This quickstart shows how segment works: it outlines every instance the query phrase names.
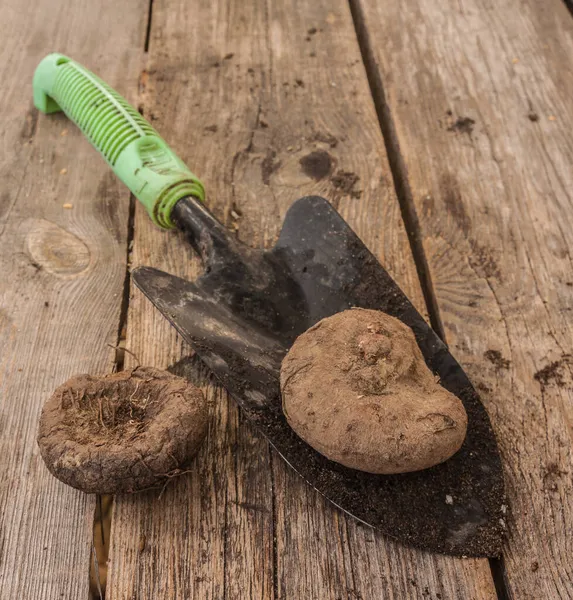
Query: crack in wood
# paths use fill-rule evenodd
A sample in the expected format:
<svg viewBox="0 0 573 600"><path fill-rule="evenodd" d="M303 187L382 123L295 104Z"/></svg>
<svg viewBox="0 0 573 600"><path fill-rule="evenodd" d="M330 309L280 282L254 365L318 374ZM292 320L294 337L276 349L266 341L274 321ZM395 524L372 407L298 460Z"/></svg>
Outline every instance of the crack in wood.
<svg viewBox="0 0 573 600"><path fill-rule="evenodd" d="M421 227L415 207L406 167L400 148L399 141L390 108L386 101L382 79L373 52L371 42L360 3L356 0L349 0L350 8L358 41L385 145L402 216L429 316L431 326L441 339L445 341L445 331L442 321L428 263L423 244L423 237Z"/></svg>

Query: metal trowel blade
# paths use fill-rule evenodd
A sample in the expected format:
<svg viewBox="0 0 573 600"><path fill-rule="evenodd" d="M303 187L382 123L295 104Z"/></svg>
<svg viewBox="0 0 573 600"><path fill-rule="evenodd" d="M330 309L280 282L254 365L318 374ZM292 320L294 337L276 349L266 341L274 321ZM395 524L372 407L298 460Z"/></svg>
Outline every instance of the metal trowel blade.
<svg viewBox="0 0 573 600"><path fill-rule="evenodd" d="M287 214L277 245L269 251L258 251L242 247L215 257L206 267L206 274L193 283L145 266L133 271L134 282L195 350L250 419L292 468L334 504L363 522L404 543L427 550L454 555L491 556L499 555L504 531L505 501L502 468L495 437L487 414L468 378L444 345L369 250L325 199L306 196L293 204ZM281 361L297 336L323 318L352 307L381 310L403 321L413 330L428 367L439 377L442 385L461 399L468 414L468 433L462 448L449 460L428 470L398 475L375 475L347 468L329 460L301 440L289 426L282 412L279 379Z"/></svg>

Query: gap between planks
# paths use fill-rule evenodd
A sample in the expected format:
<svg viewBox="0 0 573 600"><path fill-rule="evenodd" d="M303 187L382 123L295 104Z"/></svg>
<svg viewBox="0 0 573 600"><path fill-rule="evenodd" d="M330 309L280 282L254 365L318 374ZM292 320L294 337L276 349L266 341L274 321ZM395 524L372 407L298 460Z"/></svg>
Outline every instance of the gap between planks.
<svg viewBox="0 0 573 600"><path fill-rule="evenodd" d="M94 511L93 533L95 538L98 527L101 534L101 544L97 543L94 538L93 558L90 562L90 581L96 581L100 600L105 598L107 576L107 564L113 515L114 496L108 496L106 510L110 514L110 518L105 521L102 509L102 495L97 495L98 499ZM125 352L129 352L125 347L130 295L131 279L131 259L134 240L135 214L136 197L130 192L127 231L126 258L126 267L123 285L122 299L115 350L114 373L124 370ZM148 0L147 19L145 26L145 36L143 45L144 53L148 54L151 31L154 0ZM100 576L102 572L106 574L103 585ZM93 590L89 591L89 600L93 599ZM138 101L138 110L143 115L143 110Z"/></svg>
<svg viewBox="0 0 573 600"><path fill-rule="evenodd" d="M446 334L440 313L437 296L432 281L429 265L423 244L422 232L413 197L405 161L400 149L400 145L390 106L386 101L381 73L377 67L370 37L360 3L356 0L348 0L360 48L380 126L384 139L397 197L401 207L404 222L427 308L431 326L443 341L447 344ZM506 573L502 557L488 559L498 600L507 600L509 595L506 583Z"/></svg>
<svg viewBox="0 0 573 600"><path fill-rule="evenodd" d="M571 520L571 455L570 433L571 397L570 344L571 279L570 275L571 177L567 168L571 155L571 78L564 75L571 72L572 20L562 1L552 0L542 7L530 0L498 3L451 0L439 7L425 0L409 2L360 3L372 39L386 40L374 47L374 59L386 86L386 99L391 107L424 236L424 244L449 340L481 392L493 420L504 459L511 505L509 534L502 564L491 563L511 596L529 598L568 596L571 592L570 536L565 535ZM562 370L547 381L540 376L555 365ZM497 365L487 354L502 355L506 357Z"/></svg>
<svg viewBox="0 0 573 600"><path fill-rule="evenodd" d="M31 101L31 82L35 68L47 52L57 50L109 75L109 80L122 91L134 88L131 76L138 60L140 43L134 48L133 40L141 37L141 0L128 0L119 10L113 2L44 2L7 3L0 24L1 37L8 42L2 46L2 79L5 83L5 121L0 133L1 146L10 149L0 160L3 189L0 201L0 249L4 285L0 285L0 402L2 461L0 472L0 522L1 538L0 585L2 596L25 600L87 597L89 590L88 568L92 551L93 499L56 481L43 464L36 441L36 430L42 403L55 387L77 372L110 372L114 357L107 344L116 340L123 275L127 195L91 146L63 115L41 116ZM116 41L111 51L101 47L102 28Z"/></svg>
<svg viewBox="0 0 573 600"><path fill-rule="evenodd" d="M400 149L400 145L390 107L386 101L383 82L375 60L370 37L359 3L355 0L348 0L360 49L380 127L385 145L396 194L400 207L405 227L427 309L431 326L441 339L445 342L445 332L440 313L427 258L423 245L421 227L413 199L405 162Z"/></svg>
<svg viewBox="0 0 573 600"><path fill-rule="evenodd" d="M158 129L177 146L177 140L201 174L220 173L208 187L214 191L211 201L219 215L225 211L226 172L230 178L234 201L234 183L244 216L241 228L242 238L259 243L269 243L293 193L313 192L334 197L340 209L359 232L365 235L378 256L384 256L394 274L418 300L418 278L407 254L409 249L391 182L385 184L385 151L376 116L370 104L371 96L362 68L355 33L346 2L331 3L321 2L304 7L302 17L291 1L263 6L275 16L263 25L268 36L271 24L275 47L261 50L254 35L250 39L235 34L227 39L218 39L194 48L194 32L208 41L210 35L224 35L223 25L231 27L230 12L239 28L242 22L257 18L257 3L247 6L237 2L212 4L220 13L205 5L201 7L206 19L189 19L186 5L172 0L154 4L153 40L158 22L165 31L164 48L151 44L150 53L164 70L161 78L154 76L150 78L156 86L150 105L160 123ZM264 563L267 570L273 569L275 594L294 598L297 592L306 591L309 598L323 590L347 592L345 569L350 569L363 594L390 593L409 594L414 577L430 584L437 590L464 590L468 597L479 594L485 599L489 589L487 563L482 571L478 562L430 556L400 546L364 530L329 506L277 460L270 467L273 477L272 499L275 503L273 522L280 532L277 538L281 548L270 553L276 564ZM296 152L308 152L312 147L312 141L301 149L288 150L313 129L340 137L351 134L336 150L328 149L336 157L338 166L356 171L364 185L380 181L374 192L372 186L365 187L362 200L345 196L329 187L328 178L317 183L301 176ZM155 528L154 539L158 560L153 570L148 558L133 560L127 555L124 571L118 551L116 591L117 597L134 581L156 585L161 583L157 565L169 557L170 548L164 544L165 522L144 524ZM186 73L176 61L177 53L167 53L169 44L176 41L179 52L193 57L204 84L201 94L193 94L193 79L179 93L198 103L196 111L181 100L173 107L174 92ZM213 127L203 134L203 152L188 147L181 133L186 121L193 123L201 112L201 101L205 115L217 113L219 132ZM130 531L139 532L134 517L144 523L145 516L138 513L144 504L143 498L138 508L125 503L120 510L116 542L131 543ZM255 115L250 112L256 105L241 105L242 96L236 93L233 118L226 112L230 100L215 93L219 89L235 92L252 79L250 85L260 90L259 107ZM281 61L280 50L293 54L297 69L313 68L316 76L306 82L304 94L301 84L291 82L292 90L281 86L281 80L293 75L292 62ZM261 161L273 142L279 153L274 164L282 160L282 169L268 176L269 182L260 183ZM304 51L304 30L320 22L329 32L305 48L318 50L313 56ZM206 581L188 581L187 566L172 574L180 590L201 587L207 591ZM178 351L177 343L162 321L157 323L166 342L161 360ZM159 240L143 217L136 226L143 241L151 242L159 248ZM168 271L180 267L181 258L174 239L170 244L178 264L170 264L169 248L154 260L165 260ZM315 68L322 59L330 69L332 54L336 57L338 44L348 44L352 55L341 52L330 73ZM142 325L155 332L155 316L146 304L140 309ZM170 510L178 503L196 517L188 506L187 495L172 490ZM230 555L235 561L235 573L229 563L228 587L239 582L236 569L242 563ZM236 144L238 160L226 165L220 149L227 149L230 157ZM304 525L315 524L318 541L306 535ZM312 112L312 99L322 102L323 113ZM177 108L178 127L174 129L169 107ZM190 549L188 539L178 540L175 550ZM251 68L252 75L244 75L247 66L260 67L261 82L254 76L259 72ZM331 583L318 581L317 573L332 575ZM253 194L269 198L266 206L254 201ZM356 86L359 102L349 96L351 86ZM155 359L153 350L142 345L142 352ZM286 118L278 108L282 101L289 112ZM138 296L129 306L137 316ZM304 548L306 556L297 556L297 547ZM217 74L225 70L224 87ZM241 177L234 177L235 166L242 171ZM212 577L214 566L210 564L205 569ZM339 21L328 21L334 10ZM213 46L221 53L221 57L214 55ZM233 76L240 63L242 71ZM250 135L245 135L245 126L249 127Z"/></svg>
<svg viewBox="0 0 573 600"><path fill-rule="evenodd" d="M153 10L153 6L154 0L149 0L147 20L146 31L144 45L144 52L147 53L149 52L149 48L151 33L152 24Z"/></svg>

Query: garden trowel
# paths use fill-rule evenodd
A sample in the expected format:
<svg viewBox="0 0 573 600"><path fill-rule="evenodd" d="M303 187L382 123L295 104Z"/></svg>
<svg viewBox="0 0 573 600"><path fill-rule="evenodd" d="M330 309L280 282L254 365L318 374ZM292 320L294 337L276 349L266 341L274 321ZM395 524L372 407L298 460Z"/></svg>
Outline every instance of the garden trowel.
<svg viewBox="0 0 573 600"><path fill-rule="evenodd" d="M203 186L152 127L122 97L84 67L62 55L51 54L39 64L34 79L34 104L46 114L61 110L77 124L135 196L144 204L154 222L162 228L179 228L203 260L205 273L193 283L147 266L134 270L132 279L191 346L287 463L330 501L359 520L409 545L448 554L472 556L498 556L505 526L504 486L500 458L489 418L468 378L445 346L369 250L325 199L316 196L297 199L288 211L278 240L271 250L256 250L239 243L205 207ZM462 448L446 462L422 471L397 475L375 475L347 468L325 458L299 438L289 426L282 411L279 378L281 361L296 337L322 318L355 306L384 311L411 327L427 364L444 387L461 398L468 415L468 433Z"/></svg>

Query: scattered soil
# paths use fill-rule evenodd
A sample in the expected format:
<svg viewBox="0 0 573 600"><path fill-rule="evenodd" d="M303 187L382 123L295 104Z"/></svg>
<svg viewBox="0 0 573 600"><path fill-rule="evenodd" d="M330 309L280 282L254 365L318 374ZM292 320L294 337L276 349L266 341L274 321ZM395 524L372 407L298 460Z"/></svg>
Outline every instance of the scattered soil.
<svg viewBox="0 0 573 600"><path fill-rule="evenodd" d="M559 477L563 475L568 474L564 471L562 471L557 463L549 463L546 467L546 472L544 476L545 478L551 476L557 476Z"/></svg>
<svg viewBox="0 0 573 600"><path fill-rule="evenodd" d="M492 388L488 385L482 382L478 382L475 387L479 390L483 392L488 393L492 392Z"/></svg>
<svg viewBox="0 0 573 600"><path fill-rule="evenodd" d="M458 117L454 123L449 127L448 126L448 131L459 133L465 133L471 136L476 122L475 120L469 117Z"/></svg>
<svg viewBox="0 0 573 600"><path fill-rule="evenodd" d="M206 126L204 129L205 131L214 133L218 131L218 127L216 124L212 124L214 125Z"/></svg>
<svg viewBox="0 0 573 600"><path fill-rule="evenodd" d="M103 377L84 375L75 376L56 389L44 406L40 420L38 442L42 456L50 472L64 483L88 493L111 494L121 492L133 492L163 485L170 478L183 472L197 451L206 433L208 412L206 402L200 390L182 378L154 368L144 367Z"/></svg>
<svg viewBox="0 0 573 600"><path fill-rule="evenodd" d="M270 185L270 178L273 173L280 167L281 161L275 160L276 154L276 150L268 149L266 155L261 164L261 171L263 183L266 185Z"/></svg>
<svg viewBox="0 0 573 600"><path fill-rule="evenodd" d="M545 386L551 382L553 382L560 386L563 384L563 377L560 371L562 361L558 360L551 363L538 371L534 375L534 379L540 382L542 386Z"/></svg>
<svg viewBox="0 0 573 600"><path fill-rule="evenodd" d="M333 135L321 132L317 132L312 138L312 141L314 141L323 143L328 144L331 148L335 148L338 144L338 139Z"/></svg>
<svg viewBox="0 0 573 600"><path fill-rule="evenodd" d="M465 210L462 199L461 192L457 179L450 173L444 173L440 180L440 188L445 206L445 208L465 235L469 233L471 226L471 221Z"/></svg>
<svg viewBox="0 0 573 600"><path fill-rule="evenodd" d="M572 357L568 354L564 354L561 359L552 362L541 369L534 374L534 379L540 383L543 390L549 385L554 384L560 387L565 385L563 369L563 366L569 362Z"/></svg>
<svg viewBox="0 0 573 600"><path fill-rule="evenodd" d="M500 351L490 349L484 352L484 358L488 359L498 370L505 369L509 369L511 362L510 360L503 358Z"/></svg>
<svg viewBox="0 0 573 600"><path fill-rule="evenodd" d="M499 280L501 280L501 272L494 256L493 250L470 238L469 241L472 251L472 253L469 258L470 266L477 271L479 275L487 278L494 277Z"/></svg>
<svg viewBox="0 0 573 600"><path fill-rule="evenodd" d="M355 185L359 180L359 176L352 172L340 170L331 178L332 185L337 189L341 190L345 194L349 195L355 198L360 198L362 192L354 189Z"/></svg>
<svg viewBox="0 0 573 600"><path fill-rule="evenodd" d="M33 108L28 109L23 126L20 133L20 137L24 143L30 143L33 139L35 135L37 130L38 120L38 111L33 109Z"/></svg>
<svg viewBox="0 0 573 600"><path fill-rule="evenodd" d="M387 474L411 472L431 467L448 459L461 447L466 434L467 416L460 399L439 385L425 363L412 330L399 320L380 311L353 309L338 313L321 321L297 338L284 360L281 369L281 388L283 396L283 410L290 425L300 437L326 457L347 467L373 473Z"/></svg>
<svg viewBox="0 0 573 600"><path fill-rule="evenodd" d="M428 216L432 214L435 208L435 202L433 196L430 194L425 194L422 199L422 213L424 216Z"/></svg>
<svg viewBox="0 0 573 600"><path fill-rule="evenodd" d="M569 474L565 471L561 470L557 463L548 463L545 468L545 472L543 476L543 488L547 491L557 491L558 489L557 481L563 476Z"/></svg>
<svg viewBox="0 0 573 600"><path fill-rule="evenodd" d="M329 153L323 150L316 150L302 157L299 162L305 174L315 180L318 181L329 175L332 165L332 159Z"/></svg>

